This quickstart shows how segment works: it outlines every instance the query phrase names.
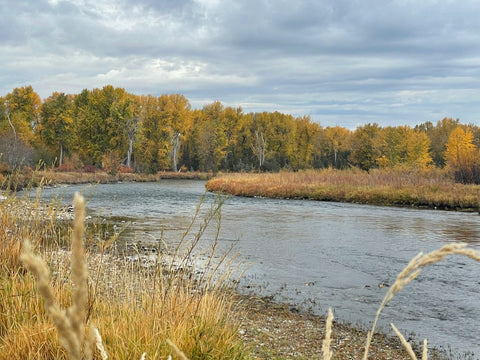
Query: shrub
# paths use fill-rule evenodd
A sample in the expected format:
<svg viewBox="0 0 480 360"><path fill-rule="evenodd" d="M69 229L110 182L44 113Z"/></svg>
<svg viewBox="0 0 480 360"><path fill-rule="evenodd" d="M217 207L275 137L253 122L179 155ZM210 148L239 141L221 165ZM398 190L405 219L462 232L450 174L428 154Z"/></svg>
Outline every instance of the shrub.
<svg viewBox="0 0 480 360"><path fill-rule="evenodd" d="M122 173L120 174L127 173L132 173L134 172L132 167L128 167L123 165L120 165L118 169L118 173Z"/></svg>
<svg viewBox="0 0 480 360"><path fill-rule="evenodd" d="M83 167L82 171L86 173L95 173L99 171L100 169L93 165L87 165Z"/></svg>

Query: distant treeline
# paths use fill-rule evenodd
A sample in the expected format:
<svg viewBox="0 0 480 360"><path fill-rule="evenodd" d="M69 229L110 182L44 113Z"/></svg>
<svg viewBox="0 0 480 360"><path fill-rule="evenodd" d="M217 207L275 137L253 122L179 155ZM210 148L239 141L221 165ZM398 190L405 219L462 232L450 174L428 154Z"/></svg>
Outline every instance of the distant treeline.
<svg viewBox="0 0 480 360"><path fill-rule="evenodd" d="M109 172L126 171L153 173L164 170L221 171L275 171L286 169L294 171L311 168L340 168L357 167L367 171L374 168L414 167L422 169L448 166L460 182L479 182L479 156L480 128L474 124L462 125L458 119L444 118L435 124L428 122L415 126L381 127L377 124L367 124L351 130L339 126L323 127L306 116L295 117L277 112L246 113L239 107L226 107L217 101L207 104L200 110L191 108L189 101L181 94L155 96L130 94L123 89L107 85L101 89L85 90L78 94L55 93L42 101L31 86L17 88L0 99L0 171L5 172L23 165L34 166L40 162L50 167L54 166L61 170L92 170L103 168Z"/></svg>

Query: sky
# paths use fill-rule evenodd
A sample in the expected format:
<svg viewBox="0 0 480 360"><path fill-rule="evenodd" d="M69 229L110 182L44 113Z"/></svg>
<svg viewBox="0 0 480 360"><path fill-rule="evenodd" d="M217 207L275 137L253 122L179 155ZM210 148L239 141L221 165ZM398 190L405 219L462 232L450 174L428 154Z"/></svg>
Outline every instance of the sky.
<svg viewBox="0 0 480 360"><path fill-rule="evenodd" d="M480 1L419 0L131 0L0 0L0 97L18 87L31 85L43 100L55 91L76 94L83 90L112 85L137 95L181 93L188 98L194 109L217 100L227 106L242 107L244 112L278 111L296 116L307 116L324 126L341 126L353 129L364 124L376 122L382 126L416 125L428 121L435 123L445 117L459 118L462 123L480 123Z"/></svg>

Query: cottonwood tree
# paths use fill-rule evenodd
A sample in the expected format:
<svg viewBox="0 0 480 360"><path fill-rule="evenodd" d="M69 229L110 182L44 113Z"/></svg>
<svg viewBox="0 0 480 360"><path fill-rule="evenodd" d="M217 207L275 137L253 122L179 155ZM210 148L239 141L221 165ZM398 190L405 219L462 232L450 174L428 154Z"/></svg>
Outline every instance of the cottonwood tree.
<svg viewBox="0 0 480 360"><path fill-rule="evenodd" d="M356 129L352 136L352 151L350 155L350 160L352 164L362 169L367 171L378 166L377 159L381 158L380 143L380 127L375 123L373 124L367 124Z"/></svg>
<svg viewBox="0 0 480 360"><path fill-rule="evenodd" d="M478 149L473 142L473 134L470 128L461 126L457 126L450 134L445 153L447 168L454 172L457 181L465 183L480 183L479 158L479 153Z"/></svg>
<svg viewBox="0 0 480 360"><path fill-rule="evenodd" d="M265 161L266 150L266 146L267 144L263 134L263 132L255 131L255 135L254 142L252 146L252 150L258 160L258 165L260 170L263 166Z"/></svg>
<svg viewBox="0 0 480 360"><path fill-rule="evenodd" d="M150 173L155 173L161 170L165 170L170 168L170 163L169 154L171 146L170 141L170 134L168 126L168 116L166 115L165 106L168 102L168 96L164 95L157 97L149 95L140 97L141 112L140 120L137 132L137 148L136 163L140 170Z"/></svg>
<svg viewBox="0 0 480 360"><path fill-rule="evenodd" d="M181 141L181 137L189 131L193 125L193 120L190 103L182 94L172 94L168 96L168 102L166 108L168 115L168 123L171 133L171 140L172 148L170 154L171 154L172 170L176 172L178 171L178 160Z"/></svg>
<svg viewBox="0 0 480 360"><path fill-rule="evenodd" d="M74 141L73 122L73 106L74 104L72 96L61 93L54 92L51 96L44 100L41 109L41 126L40 137L47 146L58 147L58 164L60 167L63 163L64 151L68 150Z"/></svg>
<svg viewBox="0 0 480 360"><path fill-rule="evenodd" d="M348 162L348 157L351 146L351 131L345 128L338 126L333 127L326 127L323 131L319 131L314 141L315 145L317 158L315 162L320 163L320 167L326 167L343 168L347 166Z"/></svg>

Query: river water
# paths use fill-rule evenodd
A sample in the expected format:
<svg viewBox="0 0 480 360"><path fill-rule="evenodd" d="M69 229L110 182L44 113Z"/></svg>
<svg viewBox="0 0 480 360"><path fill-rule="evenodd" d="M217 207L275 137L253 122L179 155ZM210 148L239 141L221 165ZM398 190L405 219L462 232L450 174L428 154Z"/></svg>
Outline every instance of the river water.
<svg viewBox="0 0 480 360"><path fill-rule="evenodd" d="M241 260L249 264L240 285L244 291L252 291L325 314L331 306L337 319L367 327L371 325L377 309L387 290L387 285L393 283L397 275L418 252L429 252L451 242L466 242L473 248L480 250L480 218L478 214L299 200L228 197L222 207L219 243L224 250L234 244ZM455 353L474 352L469 358L477 358L480 353L480 336L477 331L480 320L480 265L467 258L451 257L438 264L425 268L417 279L396 295L381 315L380 325L386 333L392 333L388 326L391 321L405 334L413 333L416 340L428 339L430 345L450 349ZM47 199L57 195L70 202L74 192L84 190L88 198L87 209L90 214L129 220L130 224L125 234L131 242L156 243L162 232L167 242L175 242L190 222L200 197L205 193L203 181L164 180L158 183L130 183L98 185L87 190L84 184L43 190L43 196ZM213 229L206 232L204 241L208 243L217 231ZM212 194L206 194L206 205L216 197Z"/></svg>

